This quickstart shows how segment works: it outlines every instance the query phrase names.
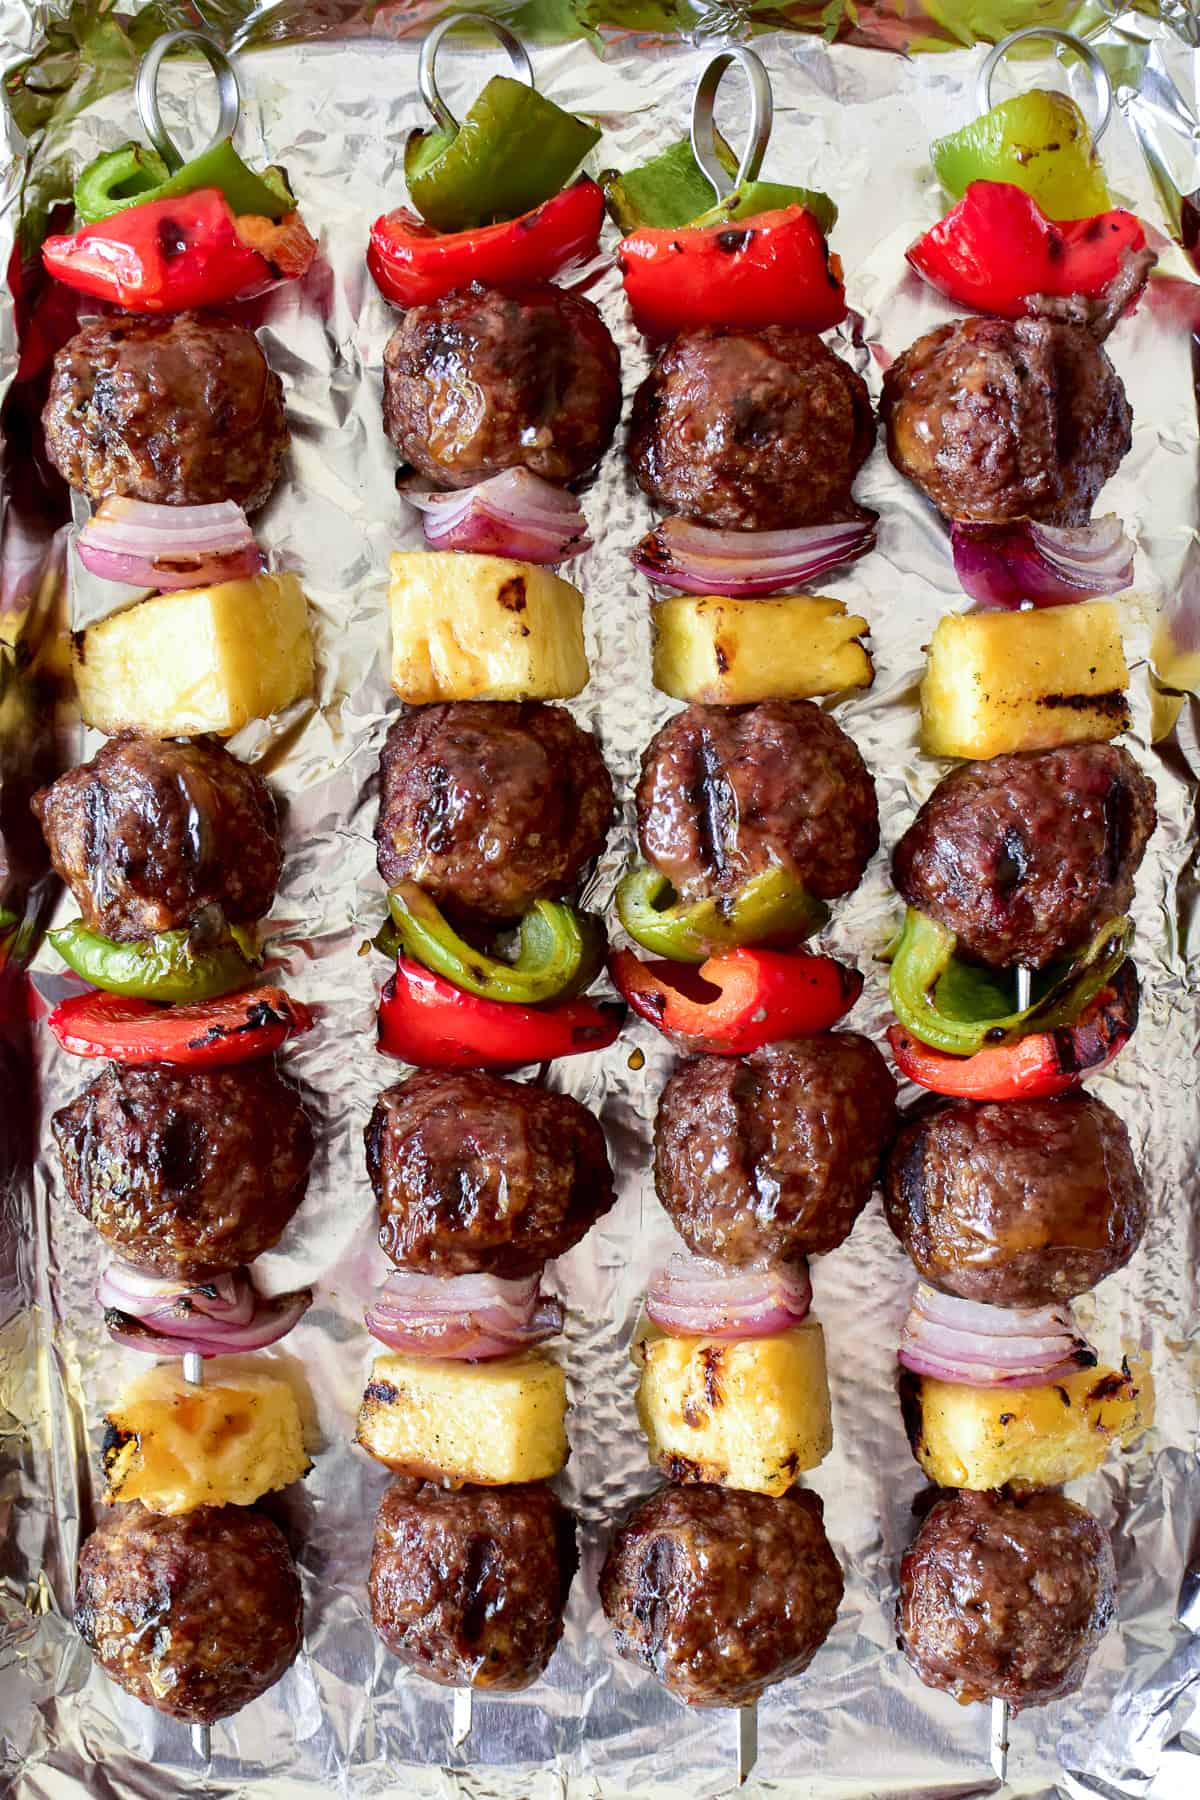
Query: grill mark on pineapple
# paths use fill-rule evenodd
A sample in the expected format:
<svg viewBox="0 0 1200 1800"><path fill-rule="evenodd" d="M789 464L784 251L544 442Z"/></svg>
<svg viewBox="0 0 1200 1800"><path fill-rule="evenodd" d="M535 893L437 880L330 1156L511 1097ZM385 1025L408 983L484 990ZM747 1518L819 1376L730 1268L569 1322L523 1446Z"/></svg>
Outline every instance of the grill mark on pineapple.
<svg viewBox="0 0 1200 1800"><path fill-rule="evenodd" d="M725 1396L722 1384L723 1365L725 1358L724 1345L704 1345L700 1353L705 1401L710 1411L715 1411L724 1404Z"/></svg>
<svg viewBox="0 0 1200 1800"><path fill-rule="evenodd" d="M526 581L524 576L516 576L503 583L496 593L497 603L504 609L517 614L524 612L527 606Z"/></svg>
<svg viewBox="0 0 1200 1800"><path fill-rule="evenodd" d="M1086 1397L1087 1403L1099 1403L1122 1394L1126 1391L1126 1376L1116 1371L1111 1371L1100 1379L1088 1392Z"/></svg>
<svg viewBox="0 0 1200 1800"><path fill-rule="evenodd" d="M698 1462L674 1452L667 1452L659 1458L659 1466L671 1481L682 1483L706 1483L716 1479L712 1472L707 1470Z"/></svg>
<svg viewBox="0 0 1200 1800"><path fill-rule="evenodd" d="M364 1405L371 1403L382 1406L393 1406L400 1398L399 1391L392 1383L380 1380L370 1380L364 1392Z"/></svg>
<svg viewBox="0 0 1200 1800"><path fill-rule="evenodd" d="M1116 689L1093 695L1075 693L1051 693L1038 696L1035 704L1049 710L1063 710L1081 712L1095 711L1116 721L1127 721L1129 715L1126 697L1123 690Z"/></svg>

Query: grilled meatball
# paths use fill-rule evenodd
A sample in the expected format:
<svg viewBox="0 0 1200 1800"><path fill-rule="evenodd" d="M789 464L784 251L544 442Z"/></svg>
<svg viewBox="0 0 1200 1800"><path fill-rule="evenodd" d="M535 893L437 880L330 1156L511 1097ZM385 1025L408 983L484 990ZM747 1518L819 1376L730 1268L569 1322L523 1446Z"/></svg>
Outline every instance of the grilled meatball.
<svg viewBox="0 0 1200 1800"><path fill-rule="evenodd" d="M299 1578L283 1533L261 1513L240 1506L204 1507L182 1514L163 1517L135 1502L109 1507L80 1552L74 1623L107 1676L144 1705L194 1724L209 1724L239 1711L277 1682L297 1657L302 1641L303 1603Z"/></svg>
<svg viewBox="0 0 1200 1800"><path fill-rule="evenodd" d="M281 1079L270 1061L259 1061L228 1069L198 1070L163 1065L135 1068L112 1064L68 1105L53 1115L51 1124L68 1196L124 1263L158 1276L200 1282L245 1265L277 1242L303 1198L314 1147L313 1131L296 1091Z"/></svg>
<svg viewBox="0 0 1200 1800"><path fill-rule="evenodd" d="M419 707L401 715L389 730L381 758L381 801L376 833L378 869L386 884L412 879L450 913L500 921L520 916L537 900L570 895L587 864L602 850L614 809L612 784L594 736L577 726L565 708L539 703L455 703Z"/></svg>
<svg viewBox="0 0 1200 1800"><path fill-rule="evenodd" d="M846 1032L770 1044L744 1057L705 1056L683 1064L668 1082L660 1100L655 1129L655 1182L659 1198L690 1250L738 1267L765 1259L791 1262L841 1245L871 1197L882 1157L894 1133L896 1084L881 1053L866 1037Z"/></svg>
<svg viewBox="0 0 1200 1800"><path fill-rule="evenodd" d="M1135 875L1156 822L1154 786L1125 749L1108 743L1087 743L1047 751L1019 753L958 766L937 786L897 845L892 862L893 881L907 903L956 933L959 953L994 967L1022 964L1038 969L1087 943L1105 922L1126 912L1133 898Z"/></svg>
<svg viewBox="0 0 1200 1800"><path fill-rule="evenodd" d="M900 1647L924 1684L949 1691L963 1704L995 1697L1006 1699L1014 1709L1049 1703L1080 1687L1089 1658L1115 1616L1115 1567L1107 1531L1089 1512L1052 1490L1022 1494L963 1491L941 1499L931 1510L902 1561L897 1619Z"/></svg>
<svg viewBox="0 0 1200 1800"><path fill-rule="evenodd" d="M397 1479L387 1491L377 1513L369 1586L372 1623L386 1646L410 1668L436 1683L510 1691L527 1687L542 1674L563 1632L563 1612L578 1563L574 1519L546 1483L447 1490L436 1482Z"/></svg>
<svg viewBox="0 0 1200 1800"><path fill-rule="evenodd" d="M680 1701L697 1706L741 1706L755 1702L768 1686L804 1671L833 1627L844 1589L842 1572L824 1531L822 1502L815 1493L795 1489L780 1497L703 1485L662 1488L638 1507L613 1539L600 1576L600 1597L622 1656L649 1669Z"/></svg>
<svg viewBox="0 0 1200 1800"><path fill-rule="evenodd" d="M1101 486L1113 475L1131 446L1132 413L1121 379L1092 332L1047 318L1005 319L974 317L948 323L920 338L891 365L884 378L881 406L891 461L949 518L993 525L1028 518L1066 527L1087 523Z"/></svg>
<svg viewBox="0 0 1200 1800"><path fill-rule="evenodd" d="M570 1097L480 1072L422 1071L383 1091L365 1131L367 1165L380 1215L379 1242L392 1261L404 1268L445 1276L486 1273L510 1279L540 1271L544 1262L568 1251L616 1201L603 1131L592 1113Z"/></svg>
<svg viewBox="0 0 1200 1800"><path fill-rule="evenodd" d="M830 900L855 888L879 842L878 808L873 780L852 740L818 707L809 701L774 701L739 707L688 706L671 718L646 747L636 794L638 834L642 854L687 899L733 892L775 863L794 873L814 895Z"/></svg>
<svg viewBox="0 0 1200 1800"><path fill-rule="evenodd" d="M267 913L273 902L282 859L274 800L260 776L212 740L168 741L126 736L110 739L90 762L71 770L32 799L55 868L78 903L85 927L120 942L133 942L166 930L193 926L208 907L220 907L229 923L251 923Z"/></svg>
<svg viewBox="0 0 1200 1800"><path fill-rule="evenodd" d="M863 517L851 496L851 485L874 444L875 426L868 390L861 377L814 336L779 325L752 332L709 326L680 334L663 350L635 396L628 447L629 460L640 486L658 506L711 526L724 529L774 529Z"/></svg>
<svg viewBox="0 0 1200 1800"><path fill-rule="evenodd" d="M249 511L263 504L276 483L289 442L280 380L270 369L254 334L226 318L189 312L165 319L110 315L88 322L56 356L43 421L49 458L70 485L97 501L110 494L174 506L233 501Z"/></svg>
<svg viewBox="0 0 1200 1800"><path fill-rule="evenodd" d="M514 467L551 481L565 484L583 476L598 463L611 442L622 409L618 350L593 303L552 285L503 293L476 283L432 302L407 309L384 351L384 424L387 435L407 465L446 488L461 488Z"/></svg>
<svg viewBox="0 0 1200 1800"><path fill-rule="evenodd" d="M956 1101L917 1118L901 1132L886 1171L885 1200L888 1221L923 1278L949 1295L1002 1306L1037 1307L1070 1300L1126 1264L1137 1248L1146 1225L1148 1201L1123 1122L1103 1102L1083 1093L997 1104Z"/></svg>

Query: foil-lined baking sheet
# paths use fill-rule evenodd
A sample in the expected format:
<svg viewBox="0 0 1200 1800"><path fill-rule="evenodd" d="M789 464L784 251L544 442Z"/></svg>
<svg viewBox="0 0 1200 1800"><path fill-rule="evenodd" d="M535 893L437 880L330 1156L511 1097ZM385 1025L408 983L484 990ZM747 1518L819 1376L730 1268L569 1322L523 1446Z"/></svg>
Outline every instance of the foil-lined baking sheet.
<svg viewBox="0 0 1200 1800"><path fill-rule="evenodd" d="M301 1368L314 1402L313 1474L277 1502L305 1580L306 1647L280 1685L213 1732L213 1765L203 1771L184 1728L139 1706L97 1672L69 1623L75 1554L94 1517L100 1414L142 1360L106 1342L93 1296L98 1240L63 1199L46 1122L95 1072L56 1051L38 1020L68 985L48 951L33 964L36 1164L30 1189L8 1194L1 1341L0 1769L19 1800L207 1794L294 1800L310 1795L706 1796L734 1785L735 1715L687 1711L613 1652L595 1588L613 1517L656 1485L635 1420L627 1344L649 1268L673 1243L648 1173L652 1114L673 1059L662 1038L636 1021L609 1051L553 1065L549 1080L600 1113L619 1179L620 1204L551 1274L568 1307L571 1460L559 1487L579 1516L582 1559L562 1642L542 1682L515 1697L476 1696L470 1741L451 1745L451 1695L404 1672L374 1638L365 1602L373 1513L389 1477L349 1441L371 1353L361 1309L384 1275L361 1137L377 1092L402 1072L374 1051L374 1004L387 967L361 950L383 913L372 842L378 752L394 705L385 682L387 552L421 543L418 520L399 498L380 416L381 353L393 321L362 263L370 221L402 196L402 143L419 117L413 44L358 37L253 51L242 58L244 154L286 164L322 253L306 283L268 297L252 315L286 392L293 442L285 476L257 525L276 567L297 570L311 602L319 666L317 702L240 733L230 748L261 766L285 801L286 867L275 912L291 992L320 1008L319 1027L286 1055L313 1115L320 1146L307 1200L280 1246L255 1265L271 1292L313 1282L316 1304L271 1359ZM1115 1533L1121 1621L1096 1654L1082 1693L1013 1724L1013 1793L1193 1797L1200 1791L1200 1640L1176 1619L1186 1565L1200 1549L1198 1266L1200 1262L1196 809L1200 770L1197 703L1152 692L1147 662L1157 608L1176 591L1197 538L1197 425L1190 351L1200 289L1163 230L1160 275L1109 345L1135 408L1133 450L1102 498L1138 539L1137 586L1121 603L1134 679L1134 751L1156 779L1161 820L1138 884L1136 952L1144 983L1140 1032L1096 1090L1127 1121L1153 1197L1153 1222L1140 1254L1078 1309L1103 1352L1151 1354L1158 1388L1157 1426L1139 1446L1072 1489ZM894 1392L894 1350L914 1277L874 1203L845 1245L814 1267L815 1302L828 1342L836 1447L812 1475L847 1582L836 1629L805 1676L770 1690L759 1707L759 1761L746 1793L810 1800L920 1800L991 1792L988 1712L923 1688L894 1646L895 1576L924 1480L908 1452ZM904 247L943 207L926 157L930 138L973 115L975 51L914 60L783 34L760 39L778 108L764 174L828 189L841 209L835 237L855 314L837 345L877 392L883 365L952 309L905 272ZM940 613L961 604L942 525L876 449L856 492L880 513L878 549L825 585L871 622L876 684L836 712L875 772L888 848L942 772L915 744L921 652ZM672 707L650 684L650 592L626 555L651 519L615 448L585 499L597 546L566 571L585 591L592 683L571 711L598 734L624 806L589 897L603 907L632 848L630 793L642 747ZM582 42L535 54L539 83L563 105L596 115L605 132L592 166L630 166L681 132L705 49L609 41L603 62ZM869 977L849 1024L878 1038L888 1017L880 951L897 912L881 851L857 895L838 906L827 944ZM1152 223L1166 216L1124 108L1103 148L1114 189ZM58 146L81 161L137 130L130 92L119 91L79 113ZM199 65L170 64L160 85L171 121L199 136L207 100ZM594 291L621 346L627 401L647 364L611 270ZM1163 26L1151 33L1188 105L1195 105L1194 52ZM474 92L492 65L468 50L444 64L450 102ZM15 341L11 307L0 312L2 373L12 375ZM1105 34L1138 79L1137 57L1116 26ZM1 1097L11 1131L24 1097L10 1088ZM78 733L65 742L69 762L97 747Z"/></svg>

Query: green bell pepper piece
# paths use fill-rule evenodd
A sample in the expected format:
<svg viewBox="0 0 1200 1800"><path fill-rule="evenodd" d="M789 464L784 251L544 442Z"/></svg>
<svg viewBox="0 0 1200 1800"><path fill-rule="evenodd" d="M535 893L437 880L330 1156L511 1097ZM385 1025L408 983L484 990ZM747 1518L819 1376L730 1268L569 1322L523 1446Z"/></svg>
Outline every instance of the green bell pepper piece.
<svg viewBox="0 0 1200 1800"><path fill-rule="evenodd" d="M1033 89L1004 101L959 130L932 143L931 160L944 189L957 201L972 181L987 180L1014 184L1030 194L1048 216L1056 220L1087 218L1111 209L1113 203L1101 165L1093 150L1089 125L1074 100L1059 92Z"/></svg>
<svg viewBox="0 0 1200 1800"><path fill-rule="evenodd" d="M567 112L525 84L510 77L497 76L490 79L469 110L456 134L438 129L411 133L405 148L405 174L411 200L423 219L440 232L455 232L521 216L562 189L600 137L599 130Z"/></svg>
<svg viewBox="0 0 1200 1800"><path fill-rule="evenodd" d="M1015 1005L1015 970L997 970L965 962L956 956L956 935L928 916L909 908L891 964L890 989L892 1008L899 1023L924 1044L950 1054L965 1056L1074 1023L1098 991L1108 983L1129 952L1134 928L1125 917L1107 921L1079 953L1033 973L1031 1006L1019 1011Z"/></svg>
<svg viewBox="0 0 1200 1800"><path fill-rule="evenodd" d="M686 136L638 167L623 173L615 170L604 171L599 177L611 218L625 236L640 227L672 229L684 227L713 204L713 188L696 161L690 140ZM719 134L714 134L716 158L731 178L736 174L738 163L736 154Z"/></svg>
<svg viewBox="0 0 1200 1800"><path fill-rule="evenodd" d="M691 903L678 900L668 879L646 865L634 869L620 881L616 893L617 914L626 932L643 947L666 959L698 965L719 952L744 945L797 941L820 929L830 916L827 907L781 866L775 865L750 879L733 897L710 897Z"/></svg>
<svg viewBox="0 0 1200 1800"><path fill-rule="evenodd" d="M596 921L568 905L544 900L536 902L520 921L517 956L510 961L475 949L456 933L435 902L414 883L403 882L389 890L388 907L400 951L463 990L486 999L532 1006L583 992L595 978L603 962L603 938Z"/></svg>
<svg viewBox="0 0 1200 1800"><path fill-rule="evenodd" d="M84 223L93 223L134 205L175 197L210 187L223 191L235 216L252 214L277 219L295 208L295 199L281 170L273 166L260 175L249 169L233 147L231 139L221 141L171 175L157 152L132 142L94 160L81 173L74 192L75 209Z"/></svg>
<svg viewBox="0 0 1200 1800"><path fill-rule="evenodd" d="M837 207L830 197L819 191L791 185L769 182L753 181L737 189L724 200L693 219L690 223L698 228L748 219L767 212L791 206L800 206L808 210L826 236L832 231L837 219Z"/></svg>
<svg viewBox="0 0 1200 1800"><path fill-rule="evenodd" d="M118 995L167 1002L201 1001L232 992L255 978L255 964L250 936L234 926L226 940L202 941L186 929L171 930L134 943L117 943L87 929L79 919L48 933L48 940L71 969L95 986Z"/></svg>

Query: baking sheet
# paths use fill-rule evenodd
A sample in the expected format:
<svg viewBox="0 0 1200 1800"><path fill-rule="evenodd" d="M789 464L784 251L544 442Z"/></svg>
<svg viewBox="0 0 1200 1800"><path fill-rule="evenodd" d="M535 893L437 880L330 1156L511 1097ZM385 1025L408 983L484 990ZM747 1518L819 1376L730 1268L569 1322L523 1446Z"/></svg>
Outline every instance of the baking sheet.
<svg viewBox="0 0 1200 1800"><path fill-rule="evenodd" d="M243 154L287 165L323 254L306 282L257 304L261 342L285 386L294 444L283 482L256 524L276 566L299 571L312 607L319 666L318 703L239 734L230 748L259 764L285 799L286 868L275 912L293 994L320 1007L320 1025L286 1057L313 1113L320 1146L307 1200L282 1245L255 1266L270 1291L315 1283L315 1306L276 1353L304 1365L321 1434L313 1474L281 1502L306 1586L306 1648L280 1686L213 1732L214 1765L202 1772L183 1727L141 1708L97 1672L69 1622L74 1557L93 1516L100 1413L143 1360L104 1341L93 1296L97 1240L59 1190L44 1122L92 1073L35 1030L38 1154L31 1191L10 1196L9 1322L0 1334L0 1452L4 1457L0 1665L4 1769L19 1800L198 1792L280 1800L311 1794L710 1794L733 1785L734 1715L687 1712L613 1652L594 1589L613 1517L656 1484L636 1428L627 1344L647 1272L674 1236L653 1195L648 1151L655 1101L674 1059L661 1038L638 1022L607 1052L554 1065L550 1080L600 1113L619 1180L620 1204L551 1274L567 1303L572 1458L559 1487L579 1516L582 1560L562 1642L543 1681L521 1696L476 1699L470 1743L450 1745L451 1696L405 1673L373 1638L364 1592L374 1510L389 1477L349 1444L371 1351L361 1307L384 1276L360 1140L377 1092L402 1072L374 1052L373 1009L386 965L358 952L383 913L372 843L378 753L392 708L385 677L387 552L422 542L416 518L397 496L380 416L380 363L393 318L366 275L362 252L373 216L400 198L403 138L420 117L412 44L358 40L275 47L243 58ZM1185 261L1165 244L1161 277L1109 345L1135 407L1134 448L1100 504L1121 514L1138 541L1137 587L1122 603L1135 683L1133 748L1157 781L1161 822L1139 882L1137 958L1144 981L1142 1025L1115 1070L1092 1085L1127 1121L1153 1197L1154 1220L1138 1258L1078 1309L1102 1350L1149 1350L1159 1386L1158 1425L1143 1444L1071 1490L1114 1530L1122 1614L1072 1701L1021 1716L1013 1729L1013 1792L1142 1795L1195 1795L1200 1764L1176 1738L1200 1685L1200 1643L1174 1621L1183 1568L1200 1532L1196 1431L1198 1239L1196 806L1200 758L1194 702L1154 748L1146 657L1156 605L1173 590L1197 531L1196 431L1189 344L1199 294ZM846 1245L814 1266L815 1303L828 1339L836 1448L811 1476L848 1583L836 1629L806 1676L771 1690L759 1707L759 1761L749 1792L859 1800L989 1793L988 1714L922 1688L893 1645L895 1573L924 1480L908 1453L893 1389L894 1349L914 1277L874 1203ZM914 61L782 35L759 40L775 83L777 119L764 173L827 188L841 209L835 238L855 315L837 345L877 391L883 364L952 309L904 272L903 247L942 207L927 161L928 139L971 116L975 52ZM876 775L887 849L942 771L916 751L916 686L932 624L959 601L942 525L876 450L856 490L881 516L877 551L824 585L871 621L877 673L874 689L837 710ZM597 547L566 571L585 591L593 682L571 711L598 733L624 807L589 897L604 906L631 848L630 795L641 749L672 706L650 686L649 591L626 557L652 516L614 450L585 500ZM596 114L606 133L591 166L630 166L677 134L706 51L609 44L604 63L583 43L534 54L540 85L562 104ZM869 977L849 1024L878 1038L888 1014L879 950L896 911L882 851L825 940ZM1103 147L1114 188L1153 222L1163 211L1129 127L1119 120ZM118 92L79 115L65 144L81 161L137 128L130 93ZM595 291L622 350L627 402L646 365L611 271ZM161 85L181 125L205 116L193 68L173 65ZM445 66L450 102L474 92L492 65L466 51ZM39 1012L68 989L50 952L33 970ZM11 373L12 319L1 309L0 350ZM1171 40L1171 68L1188 81L1192 57Z"/></svg>

